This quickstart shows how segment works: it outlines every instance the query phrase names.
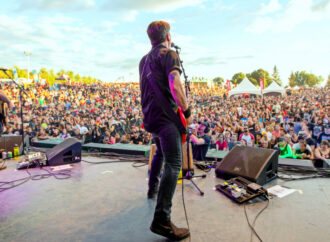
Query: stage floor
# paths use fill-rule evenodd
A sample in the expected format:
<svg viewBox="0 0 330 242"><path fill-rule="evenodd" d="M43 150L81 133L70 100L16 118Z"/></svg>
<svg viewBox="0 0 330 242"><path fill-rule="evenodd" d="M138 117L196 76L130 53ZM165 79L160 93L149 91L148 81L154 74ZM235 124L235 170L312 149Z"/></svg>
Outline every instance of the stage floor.
<svg viewBox="0 0 330 242"><path fill-rule="evenodd" d="M150 232L149 228L153 215L155 200L146 199L147 187L147 166L136 168L132 167L132 163L126 163L98 164L79 163L73 165L72 176L69 180L57 180L52 177L38 181L32 181L12 189L0 193L0 241L118 241L169 241ZM255 228L264 241L318 241L330 241L330 184L328 179L311 179L302 181L286 182L285 186L300 190L286 197L271 199L269 206L258 219ZM191 231L191 241L228 241L241 242L250 241L250 230L246 221L243 207L232 202L226 197L213 189L219 180L214 177L214 168L205 179L194 179L205 193L203 197L199 195L189 181L185 181L184 192L185 200ZM182 202L181 191L182 187L179 183L173 200L172 219L178 226L186 226ZM27 176L26 171L15 171L15 161L9 161L7 170L0 171L0 181L6 181ZM247 206L247 211L251 221L266 203L255 203ZM285 183L280 180L275 180L269 186ZM38 169L31 169L32 174L39 174L43 172ZM90 161L99 161L100 158L83 157ZM195 173L203 173L197 169ZM256 237L252 241L258 241Z"/></svg>

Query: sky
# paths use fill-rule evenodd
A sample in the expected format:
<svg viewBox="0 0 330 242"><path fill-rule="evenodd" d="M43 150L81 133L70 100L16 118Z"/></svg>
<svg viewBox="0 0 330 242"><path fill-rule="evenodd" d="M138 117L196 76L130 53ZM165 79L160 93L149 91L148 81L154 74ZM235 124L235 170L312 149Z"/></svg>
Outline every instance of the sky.
<svg viewBox="0 0 330 242"><path fill-rule="evenodd" d="M30 62L31 69L39 70L43 67L57 71L61 69L69 70L101 79L103 81L115 81L123 77L127 80L138 81L138 65L140 60L151 48L146 30L149 23L156 20L164 20L170 23L172 39L182 50L180 55L188 77L199 77L214 78L219 76L229 80L237 72L249 73L261 67L272 74L274 65L276 65L283 83L287 83L290 72L305 70L317 75L321 75L326 79L330 72L330 0L165 0L20 0L2 1L0 12L0 66L10 68L16 65L20 68L27 69L27 58L23 51L32 52Z"/></svg>

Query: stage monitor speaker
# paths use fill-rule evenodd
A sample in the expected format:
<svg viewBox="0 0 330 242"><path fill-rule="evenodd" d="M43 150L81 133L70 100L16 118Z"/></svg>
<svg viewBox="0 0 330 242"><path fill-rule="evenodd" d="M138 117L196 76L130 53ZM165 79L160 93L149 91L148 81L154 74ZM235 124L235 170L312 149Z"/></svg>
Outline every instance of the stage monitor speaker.
<svg viewBox="0 0 330 242"><path fill-rule="evenodd" d="M243 177L260 185L264 185L273 179L277 177L278 159L278 155L275 150L249 147L236 145L223 159L216 168L215 172L217 177L227 179L239 176Z"/></svg>
<svg viewBox="0 0 330 242"><path fill-rule="evenodd" d="M65 164L80 162L81 161L81 157L82 145L77 139L73 138L69 138L64 141L46 152L47 160L47 165L52 166L64 165Z"/></svg>

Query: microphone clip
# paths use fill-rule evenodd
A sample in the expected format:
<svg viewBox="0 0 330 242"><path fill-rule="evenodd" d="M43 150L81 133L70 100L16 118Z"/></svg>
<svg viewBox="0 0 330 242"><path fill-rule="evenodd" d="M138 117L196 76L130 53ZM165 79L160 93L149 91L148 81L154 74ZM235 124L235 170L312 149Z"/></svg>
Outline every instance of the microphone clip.
<svg viewBox="0 0 330 242"><path fill-rule="evenodd" d="M181 50L181 48L180 47L176 45L172 42L171 45L171 47L176 49L177 50Z"/></svg>

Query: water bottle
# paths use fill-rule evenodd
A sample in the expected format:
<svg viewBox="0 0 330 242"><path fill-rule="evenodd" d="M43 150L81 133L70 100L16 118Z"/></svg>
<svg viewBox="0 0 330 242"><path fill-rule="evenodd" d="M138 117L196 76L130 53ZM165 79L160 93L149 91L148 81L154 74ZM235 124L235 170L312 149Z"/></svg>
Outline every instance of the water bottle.
<svg viewBox="0 0 330 242"><path fill-rule="evenodd" d="M13 153L14 157L18 157L19 155L19 147L16 143L13 150Z"/></svg>

